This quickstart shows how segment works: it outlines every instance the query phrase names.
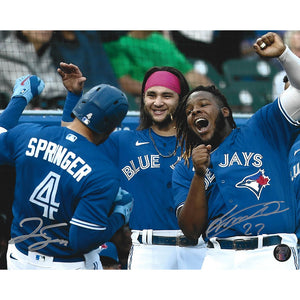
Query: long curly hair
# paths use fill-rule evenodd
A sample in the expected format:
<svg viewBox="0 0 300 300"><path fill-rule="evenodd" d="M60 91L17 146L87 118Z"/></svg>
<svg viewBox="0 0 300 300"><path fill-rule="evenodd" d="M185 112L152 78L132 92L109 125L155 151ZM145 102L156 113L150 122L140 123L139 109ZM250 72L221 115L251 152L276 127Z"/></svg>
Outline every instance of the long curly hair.
<svg viewBox="0 0 300 300"><path fill-rule="evenodd" d="M184 98L179 104L176 110L174 115L176 123L176 127L177 141L178 144L181 148L181 153L183 158L187 162L191 155L192 151L195 146L199 145L199 137L191 130L189 128L187 123L186 110L187 103L191 94L198 91L205 91L210 93L214 95L220 102L220 107L227 107L229 110L229 115L227 118L231 127L232 128L236 128L236 124L234 120L232 115L232 111L228 103L226 97L213 85L208 86L199 86L191 90Z"/></svg>
<svg viewBox="0 0 300 300"><path fill-rule="evenodd" d="M177 69L173 67L167 66L165 66L159 67L156 66L151 68L146 72L142 85L142 89L141 93L142 95L141 99L140 112L140 121L139 125L137 129L140 130L146 129L152 126L152 119L145 113L144 106L145 106L144 102L144 98L145 86L148 79L151 75L152 74L158 71L167 71L173 74L179 79L181 90L181 92L179 96L179 103L183 100L184 96L189 92L189 86L187 81L182 73Z"/></svg>

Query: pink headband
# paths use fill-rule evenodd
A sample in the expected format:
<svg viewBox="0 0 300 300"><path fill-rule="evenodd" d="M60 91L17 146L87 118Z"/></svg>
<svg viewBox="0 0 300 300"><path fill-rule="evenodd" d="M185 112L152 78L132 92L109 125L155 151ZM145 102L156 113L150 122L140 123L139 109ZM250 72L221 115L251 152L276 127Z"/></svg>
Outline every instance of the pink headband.
<svg viewBox="0 0 300 300"><path fill-rule="evenodd" d="M150 75L145 85L145 91L154 86L163 86L172 90L178 94L182 93L181 92L180 82L177 76L174 75L174 74L167 71L157 71Z"/></svg>

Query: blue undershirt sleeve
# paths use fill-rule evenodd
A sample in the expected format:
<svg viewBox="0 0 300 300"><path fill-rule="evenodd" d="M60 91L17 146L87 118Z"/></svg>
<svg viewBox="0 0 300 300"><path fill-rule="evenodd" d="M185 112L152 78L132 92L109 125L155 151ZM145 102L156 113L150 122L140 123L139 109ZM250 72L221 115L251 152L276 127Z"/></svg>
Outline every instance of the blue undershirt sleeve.
<svg viewBox="0 0 300 300"><path fill-rule="evenodd" d="M0 127L2 127L8 130L14 127L18 124L19 120L20 117L24 110L27 105L27 100L23 97L17 97L17 96L12 98L7 106L0 116Z"/></svg>
<svg viewBox="0 0 300 300"><path fill-rule="evenodd" d="M82 93L79 95L77 95L71 92L68 92L67 95L64 106L63 110L62 121L65 122L72 122L73 120L71 114L79 99L81 98L82 94Z"/></svg>

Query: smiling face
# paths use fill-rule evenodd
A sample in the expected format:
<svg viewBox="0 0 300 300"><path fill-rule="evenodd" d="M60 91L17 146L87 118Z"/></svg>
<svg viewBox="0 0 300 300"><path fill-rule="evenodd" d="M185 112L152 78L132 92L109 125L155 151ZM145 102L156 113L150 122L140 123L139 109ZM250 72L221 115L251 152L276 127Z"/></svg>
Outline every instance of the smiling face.
<svg viewBox="0 0 300 300"><path fill-rule="evenodd" d="M186 109L187 123L189 128L201 139L202 143L211 145L214 150L230 133L232 129L229 124L227 118L230 113L228 108L223 106L221 102L217 97L210 93L205 91L198 91L191 94L188 99L186 105Z"/></svg>
<svg viewBox="0 0 300 300"><path fill-rule="evenodd" d="M170 127L173 123L172 117L171 117L174 113L179 102L179 95L171 89L161 86L153 86L145 91L144 100L144 108L145 112L149 115L152 120L154 125L161 129L165 127Z"/></svg>

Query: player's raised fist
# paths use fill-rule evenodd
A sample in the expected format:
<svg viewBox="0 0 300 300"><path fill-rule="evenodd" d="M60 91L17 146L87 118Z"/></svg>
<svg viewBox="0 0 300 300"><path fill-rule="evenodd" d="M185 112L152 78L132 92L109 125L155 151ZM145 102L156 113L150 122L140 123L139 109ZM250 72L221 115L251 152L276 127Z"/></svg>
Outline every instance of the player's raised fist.
<svg viewBox="0 0 300 300"><path fill-rule="evenodd" d="M192 150L192 159L195 170L195 173L202 177L204 177L206 170L210 163L210 157L211 145L206 145L202 144L200 145L199 145Z"/></svg>
<svg viewBox="0 0 300 300"><path fill-rule="evenodd" d="M40 95L42 92L45 86L44 81L37 76L28 74L17 79L16 78L15 85L13 91L12 98L15 97L24 97L28 103L36 96Z"/></svg>
<svg viewBox="0 0 300 300"><path fill-rule="evenodd" d="M278 34L272 32L268 32L268 33L264 35L257 39L255 44L253 46L254 50L255 48L256 53L263 57L271 57L269 58L275 57L279 57L284 51L286 47L283 42L281 38Z"/></svg>

